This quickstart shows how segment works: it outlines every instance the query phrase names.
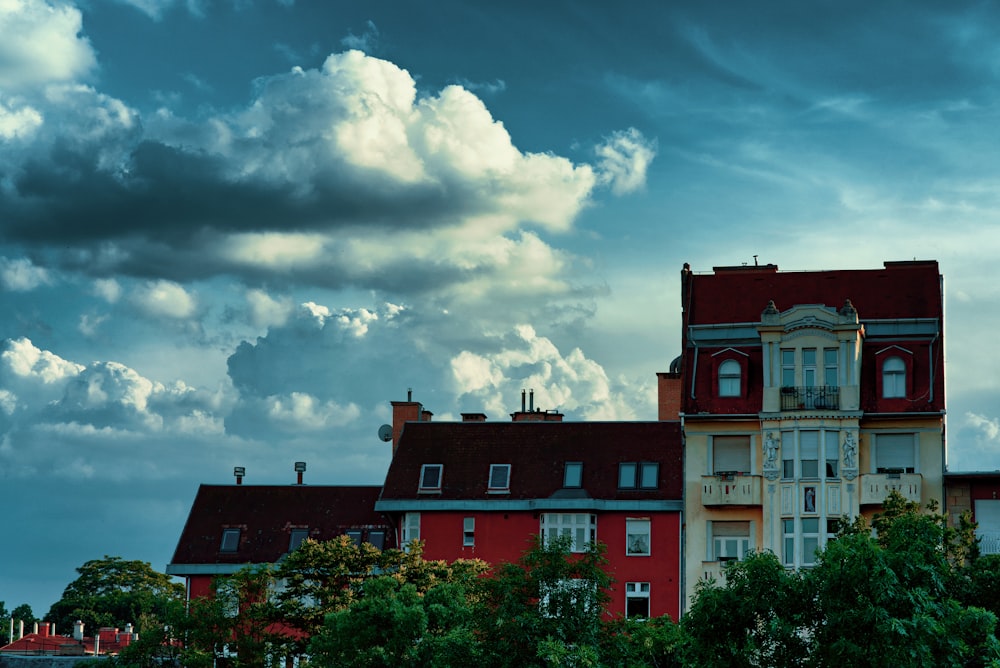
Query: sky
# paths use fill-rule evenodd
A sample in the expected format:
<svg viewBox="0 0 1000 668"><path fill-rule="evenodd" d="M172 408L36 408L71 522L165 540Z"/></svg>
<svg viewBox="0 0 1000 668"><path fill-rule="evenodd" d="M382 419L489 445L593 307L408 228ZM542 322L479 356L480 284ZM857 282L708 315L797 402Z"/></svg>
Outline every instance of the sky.
<svg viewBox="0 0 1000 668"><path fill-rule="evenodd" d="M535 407L562 411L568 420L656 420L656 377L680 351L679 270L761 262L786 270L873 269L888 260L937 259L945 279L949 470L1000 470L1000 356L979 354L1000 328L1000 58L998 5L979 2L545 2L225 0L0 0L0 602L30 605L41 618L86 561L116 555L166 569L199 483L231 484L234 465L246 467L245 484L292 484L294 461L306 461L306 484L381 484L391 450L376 434L408 391L441 421L476 411L501 420L520 407L521 389L534 389Z"/></svg>

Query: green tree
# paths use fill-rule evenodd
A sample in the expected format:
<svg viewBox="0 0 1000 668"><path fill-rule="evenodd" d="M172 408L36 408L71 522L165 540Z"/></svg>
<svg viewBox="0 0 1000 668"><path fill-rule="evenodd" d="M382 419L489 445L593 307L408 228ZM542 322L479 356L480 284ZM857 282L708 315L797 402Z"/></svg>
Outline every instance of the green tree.
<svg viewBox="0 0 1000 668"><path fill-rule="evenodd" d="M571 537L565 536L550 541L535 537L529 550L515 563L500 564L483 582L481 598L477 601L476 632L481 641L485 665L501 667L516 667L558 665L597 665L602 637L602 619L612 579L607 572L603 544L590 545L585 553L571 553Z"/></svg>
<svg viewBox="0 0 1000 668"><path fill-rule="evenodd" d="M71 630L77 620L83 621L88 634L102 627L123 627L129 623L136 625L143 615L152 615L160 619L165 618L171 602L183 599L184 586L175 582L168 576L153 570L148 562L106 556L102 559L88 561L76 569L80 575L66 587L60 600L52 605L45 619L55 623L57 629Z"/></svg>
<svg viewBox="0 0 1000 668"><path fill-rule="evenodd" d="M668 616L648 618L617 618L603 622L600 654L604 668L680 668L683 664L684 635L679 625Z"/></svg>

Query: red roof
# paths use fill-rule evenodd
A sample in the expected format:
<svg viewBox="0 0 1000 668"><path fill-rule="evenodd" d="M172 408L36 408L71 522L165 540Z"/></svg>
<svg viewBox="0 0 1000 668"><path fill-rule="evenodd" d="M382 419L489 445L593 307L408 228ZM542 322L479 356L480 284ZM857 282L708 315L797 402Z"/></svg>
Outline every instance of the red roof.
<svg viewBox="0 0 1000 668"><path fill-rule="evenodd" d="M538 499L563 491L564 465L568 462L583 462L582 491L592 499L682 499L681 434L678 422L406 422L380 498L384 501L422 498L447 500ZM654 490L622 490L617 486L620 462L659 462L659 487ZM443 464L440 494L417 494L421 468L424 464ZM490 464L511 464L509 494L487 494Z"/></svg>
<svg viewBox="0 0 1000 668"><path fill-rule="evenodd" d="M774 300L777 310L784 311L798 304L822 304L839 310L849 298L862 321L895 318L942 318L942 292L937 261L914 261L910 262L885 262L883 269L794 272L779 272L774 265L755 267L716 267L713 274L690 274L690 286L682 286L682 305L686 312L686 325L726 323L758 322L769 300Z"/></svg>
<svg viewBox="0 0 1000 668"><path fill-rule="evenodd" d="M201 485L178 543L171 564L223 564L274 563L288 552L292 528L308 528L310 538L322 541L331 539L352 529L380 529L386 531L387 547L392 537L384 518L373 509L381 488L377 486L320 486L298 485L267 486L247 485ZM220 552L223 530L232 528L240 529L239 548L231 552Z"/></svg>

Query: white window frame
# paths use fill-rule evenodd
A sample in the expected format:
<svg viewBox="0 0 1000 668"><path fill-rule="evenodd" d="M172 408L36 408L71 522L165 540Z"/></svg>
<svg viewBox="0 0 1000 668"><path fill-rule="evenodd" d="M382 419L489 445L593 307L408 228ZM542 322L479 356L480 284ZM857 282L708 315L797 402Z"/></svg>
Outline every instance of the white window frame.
<svg viewBox="0 0 1000 668"><path fill-rule="evenodd" d="M626 556L651 556L651 520L647 518L626 518Z"/></svg>
<svg viewBox="0 0 1000 668"><path fill-rule="evenodd" d="M796 519L786 517L781 519L782 525L782 562L784 566L793 567L796 565L796 558L795 551L797 542L796 535Z"/></svg>
<svg viewBox="0 0 1000 668"><path fill-rule="evenodd" d="M824 468L823 472L826 479L838 479L840 471L840 432L828 429L824 430L823 445L825 456Z"/></svg>
<svg viewBox="0 0 1000 668"><path fill-rule="evenodd" d="M817 517L805 517L800 519L801 533L801 565L806 567L815 565L816 561L816 551L821 549L822 545L820 533L820 524L821 518ZM809 527L807 530L807 522Z"/></svg>
<svg viewBox="0 0 1000 668"><path fill-rule="evenodd" d="M650 618L650 582L626 582L625 591L625 617ZM645 600L646 614L629 614L630 602L644 601Z"/></svg>
<svg viewBox="0 0 1000 668"><path fill-rule="evenodd" d="M708 561L743 560L753 548L754 522L745 520L736 520L734 521L712 521L708 522L709 548Z"/></svg>
<svg viewBox="0 0 1000 668"><path fill-rule="evenodd" d="M490 468L488 484L488 490L492 492L509 491L510 487L510 474L511 464L491 464ZM502 480L497 480L497 476L502 476Z"/></svg>
<svg viewBox="0 0 1000 668"><path fill-rule="evenodd" d="M904 398L907 396L906 389L906 365L904 361L900 356L895 355L886 358L882 364L882 398Z"/></svg>
<svg viewBox="0 0 1000 668"><path fill-rule="evenodd" d="M753 469L753 440L749 435L741 434L719 434L712 436L712 451L709 464L712 469L708 472L713 475L721 472L732 472L751 474ZM731 465L725 461L718 461L719 453L724 447L733 451L729 453L730 458L738 449L740 460L744 459L742 450L746 450L745 464L741 461L738 469L726 468ZM730 464L736 467L737 464Z"/></svg>
<svg viewBox="0 0 1000 668"><path fill-rule="evenodd" d="M814 387L818 386L817 347L801 348L802 362L802 387Z"/></svg>
<svg viewBox="0 0 1000 668"><path fill-rule="evenodd" d="M919 473L919 455L916 434L912 432L903 433L874 433L874 449L871 460L872 473L886 472L886 469L903 468L902 473ZM891 462L892 457L888 450L895 446L906 461L900 461L901 466L888 466Z"/></svg>
<svg viewBox="0 0 1000 668"><path fill-rule="evenodd" d="M414 540L420 540L420 512L408 512L403 515L402 530L402 545L405 546Z"/></svg>
<svg viewBox="0 0 1000 668"><path fill-rule="evenodd" d="M424 464L421 467L418 491L439 491L442 489L443 469L443 464ZM433 480L428 480L428 476L432 475L436 471L436 478Z"/></svg>
<svg viewBox="0 0 1000 668"><path fill-rule="evenodd" d="M475 516L463 517L463 547L471 547L475 545Z"/></svg>
<svg viewBox="0 0 1000 668"><path fill-rule="evenodd" d="M727 359L720 363L718 369L718 397L741 397L742 368L738 360L732 359Z"/></svg>
<svg viewBox="0 0 1000 668"><path fill-rule="evenodd" d="M562 594L566 594L567 603L572 606L576 606L582 596L584 610L588 612L596 601L597 586L596 582L581 578L568 578L553 582L542 582L539 594L538 608L542 616L551 618L561 615L561 610L552 610L552 598L562 599Z"/></svg>
<svg viewBox="0 0 1000 668"><path fill-rule="evenodd" d="M569 551L576 553L582 553L587 551L590 545L596 543L597 537L597 518L595 514L583 513L541 513L540 518L540 531L543 541L547 542L559 536L568 535L573 539Z"/></svg>
<svg viewBox="0 0 1000 668"><path fill-rule="evenodd" d="M781 364L781 387L796 387L796 350L793 348L784 348L779 351Z"/></svg>
<svg viewBox="0 0 1000 668"><path fill-rule="evenodd" d="M804 479L814 480L819 479L820 475L819 463L820 439L820 430L816 429L803 429L798 432L799 476ZM808 438L802 438L808 433Z"/></svg>

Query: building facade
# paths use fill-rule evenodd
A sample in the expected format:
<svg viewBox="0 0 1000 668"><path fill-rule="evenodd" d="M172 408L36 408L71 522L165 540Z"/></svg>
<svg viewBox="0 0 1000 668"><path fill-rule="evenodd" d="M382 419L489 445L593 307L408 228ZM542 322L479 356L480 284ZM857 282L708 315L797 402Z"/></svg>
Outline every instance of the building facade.
<svg viewBox="0 0 1000 668"><path fill-rule="evenodd" d="M416 538L424 542L424 556L430 559L478 558L492 564L517 561L530 546L533 537L571 536L573 551L580 552L596 540L606 545L609 571L614 578L608 616L680 616L681 509L681 442L679 422L563 422L560 413L525 410L512 414L512 422L488 422L483 414L465 414L462 422L432 422L418 402L393 402L398 439L377 509L388 516L400 545Z"/></svg>
<svg viewBox="0 0 1000 668"><path fill-rule="evenodd" d="M945 496L948 519L951 526L958 527L963 513L968 511L977 524L976 533L979 543L980 555L1000 554L1000 470L989 472L946 472L945 477Z"/></svg>
<svg viewBox="0 0 1000 668"><path fill-rule="evenodd" d="M753 550L771 550L790 568L810 567L817 551L835 534L840 518L873 513L893 489L915 502L943 501L944 443L943 283L936 262L886 262L882 269L780 273L775 265L714 268L712 273L695 274L686 264L681 277L683 321L682 354L678 363L681 387L681 416L685 437L685 552L684 587L688 600L700 578L720 578L724 564Z"/></svg>

